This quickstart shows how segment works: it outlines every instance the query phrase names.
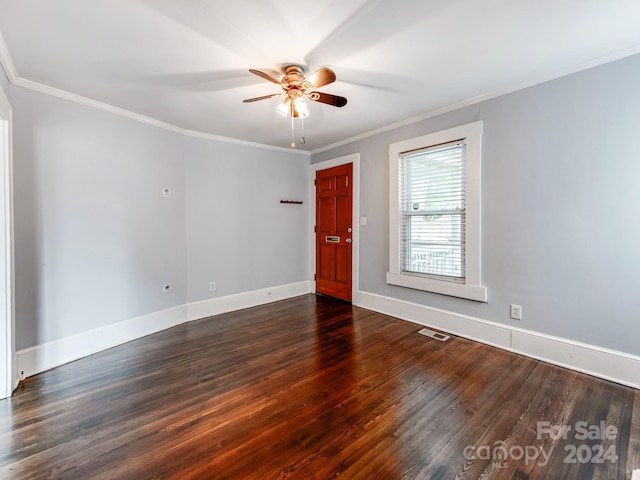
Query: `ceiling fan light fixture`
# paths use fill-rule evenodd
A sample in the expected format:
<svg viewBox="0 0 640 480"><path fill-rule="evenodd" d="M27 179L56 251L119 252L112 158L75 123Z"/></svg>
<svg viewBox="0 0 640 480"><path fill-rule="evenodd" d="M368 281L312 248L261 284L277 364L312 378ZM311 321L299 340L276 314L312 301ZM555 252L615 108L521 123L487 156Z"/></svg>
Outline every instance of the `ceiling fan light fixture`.
<svg viewBox="0 0 640 480"><path fill-rule="evenodd" d="M303 124L302 120L311 114L306 100L317 102L341 108L347 104L347 99L341 96L320 92L314 89L333 83L336 79L335 73L330 69L325 67L321 68L311 75L305 78L304 73L305 69L299 65L289 65L282 68L284 75L280 81L269 74L253 69L248 70L252 73L272 83L279 84L283 92L243 100L244 104L285 95L283 100L275 110L284 117L291 116L291 123L292 139L291 148L295 148L294 133L295 129L294 124L295 118L299 118L302 131L301 144L305 143Z"/></svg>
<svg viewBox="0 0 640 480"><path fill-rule="evenodd" d="M302 97L298 97L293 101L293 105L298 117L304 118L308 117L310 113L308 109L308 107L306 103Z"/></svg>
<svg viewBox="0 0 640 480"><path fill-rule="evenodd" d="M289 115L291 108L290 109L291 100L288 96L282 101L284 102L280 103L276 109L277 112L284 117L286 117Z"/></svg>

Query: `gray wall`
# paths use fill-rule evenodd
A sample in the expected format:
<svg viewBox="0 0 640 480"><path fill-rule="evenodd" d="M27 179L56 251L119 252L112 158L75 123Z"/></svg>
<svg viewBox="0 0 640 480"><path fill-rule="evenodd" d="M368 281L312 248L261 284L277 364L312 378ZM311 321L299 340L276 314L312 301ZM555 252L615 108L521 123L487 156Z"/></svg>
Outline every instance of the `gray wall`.
<svg viewBox="0 0 640 480"><path fill-rule="evenodd" d="M308 280L308 156L188 137L20 87L11 87L14 116L14 184L16 279L16 346L18 350L192 301ZM305 199L304 207L279 205L279 199ZM209 281L218 282L218 292L209 292ZM163 292L164 284L174 285L170 295ZM164 197L163 188L171 188L172 196Z"/></svg>
<svg viewBox="0 0 640 480"><path fill-rule="evenodd" d="M314 155L315 162L355 152L361 153L361 214L368 217L368 225L361 228L360 289L640 355L638 314L634 310L640 280L640 203L635 198L640 169L636 142L640 135L640 56L635 56ZM17 87L11 87L0 74L0 87L9 95L14 111L14 151L17 349L24 348L183 303L308 279L308 206L279 205L279 199L308 199L307 158L292 154L187 137ZM386 285L388 246L387 156L389 143L480 119L484 120L483 171L483 282L489 289L489 302L485 304ZM524 320L516 323L508 318L509 302L523 305ZM165 282L174 284L174 292L168 295L161 291ZM218 292L207 291L210 280L218 283ZM172 197L161 196L164 187L172 188Z"/></svg>
<svg viewBox="0 0 640 480"><path fill-rule="evenodd" d="M194 138L185 138L187 248L188 254L188 300L192 302L219 296L309 280L309 235L308 199L309 191L309 156ZM282 200L304 200L304 205L285 205L278 203ZM214 280L217 285L217 292L209 292L209 284Z"/></svg>
<svg viewBox="0 0 640 480"><path fill-rule="evenodd" d="M313 155L312 163L356 152L361 153L361 216L368 216L368 225L360 228L360 290L370 292L640 355L640 314L636 311L640 288L640 203L637 198L640 161L638 142L640 135L640 56L635 56L530 88ZM488 287L489 303L481 303L387 285L384 278L388 268L388 219L387 180L388 144L477 120L484 120L482 179L482 283ZM520 323L509 319L509 303L523 305L523 319Z"/></svg>
<svg viewBox="0 0 640 480"><path fill-rule="evenodd" d="M186 257L184 208L184 166L182 156L182 136L94 109L17 87L12 87L12 104L14 112L14 195L16 276L16 349L21 349L173 306L186 303ZM164 284L173 284L174 290L169 295L163 292ZM175 193L167 198L161 193L166 186Z"/></svg>

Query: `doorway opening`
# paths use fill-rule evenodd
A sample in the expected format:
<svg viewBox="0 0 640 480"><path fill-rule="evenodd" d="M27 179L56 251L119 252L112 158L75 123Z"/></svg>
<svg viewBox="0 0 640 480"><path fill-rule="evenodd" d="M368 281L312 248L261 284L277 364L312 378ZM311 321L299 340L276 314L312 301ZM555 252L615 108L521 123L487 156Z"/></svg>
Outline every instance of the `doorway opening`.
<svg viewBox="0 0 640 480"><path fill-rule="evenodd" d="M357 304L359 249L359 154L353 154L311 165L311 192L310 196L311 210L311 256L310 254L312 292L323 294L348 301Z"/></svg>

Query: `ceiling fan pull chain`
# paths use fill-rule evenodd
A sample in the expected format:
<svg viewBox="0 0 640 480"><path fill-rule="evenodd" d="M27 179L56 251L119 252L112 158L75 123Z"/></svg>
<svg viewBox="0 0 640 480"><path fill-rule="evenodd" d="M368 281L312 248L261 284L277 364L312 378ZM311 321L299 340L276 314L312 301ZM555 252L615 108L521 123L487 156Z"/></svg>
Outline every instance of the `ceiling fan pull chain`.
<svg viewBox="0 0 640 480"><path fill-rule="evenodd" d="M301 145L303 145L305 144L304 127L304 119L305 118L301 117L301 134L300 141Z"/></svg>
<svg viewBox="0 0 640 480"><path fill-rule="evenodd" d="M295 149L295 141L294 122L295 118L294 115L294 111L293 102L290 103L291 113L291 149Z"/></svg>

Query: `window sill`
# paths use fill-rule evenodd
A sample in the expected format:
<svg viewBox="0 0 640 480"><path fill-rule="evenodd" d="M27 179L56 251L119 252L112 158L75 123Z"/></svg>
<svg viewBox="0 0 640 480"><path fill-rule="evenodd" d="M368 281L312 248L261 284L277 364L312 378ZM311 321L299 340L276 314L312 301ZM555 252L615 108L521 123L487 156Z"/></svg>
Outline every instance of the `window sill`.
<svg viewBox="0 0 640 480"><path fill-rule="evenodd" d="M449 282L414 276L395 273L387 273L387 284L395 285L420 290L482 302L487 302L487 288L479 285L472 285Z"/></svg>

